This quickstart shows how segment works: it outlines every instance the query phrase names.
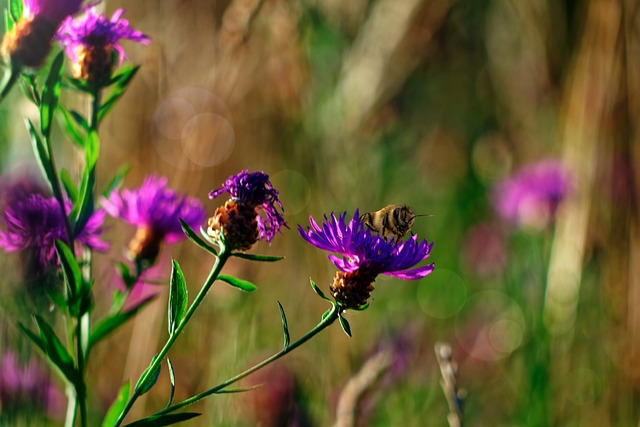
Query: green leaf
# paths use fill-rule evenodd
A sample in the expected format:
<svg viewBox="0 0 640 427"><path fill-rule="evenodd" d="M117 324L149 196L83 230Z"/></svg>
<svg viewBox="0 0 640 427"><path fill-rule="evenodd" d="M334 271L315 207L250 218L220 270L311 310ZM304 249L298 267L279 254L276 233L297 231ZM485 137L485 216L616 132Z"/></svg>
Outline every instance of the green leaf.
<svg viewBox="0 0 640 427"><path fill-rule="evenodd" d="M174 370L171 362L169 358L167 358L167 361L170 379L170 384L171 386L169 399L166 408L170 407L173 401L175 390L175 379Z"/></svg>
<svg viewBox="0 0 640 427"><path fill-rule="evenodd" d="M339 321L344 332L350 337L352 337L351 330L350 326L347 320L341 315L339 315Z"/></svg>
<svg viewBox="0 0 640 427"><path fill-rule="evenodd" d="M137 383L134 389L138 391L138 395L142 395L149 391L156 383L160 373L161 369L161 365L159 362L156 367L152 371L151 369L158 355L155 355L152 359L149 365L142 374Z"/></svg>
<svg viewBox="0 0 640 427"><path fill-rule="evenodd" d="M104 102L101 106L98 113L98 121L101 121L106 115L115 105L122 95L123 95L132 79L140 68L140 66L134 66L136 67L129 68L123 67L123 70L111 80L115 86L106 98Z"/></svg>
<svg viewBox="0 0 640 427"><path fill-rule="evenodd" d="M74 203L76 202L78 195L78 189L73 180L70 174L65 168L60 171L60 178L62 183L64 187L68 198Z"/></svg>
<svg viewBox="0 0 640 427"><path fill-rule="evenodd" d="M122 165L116 172L116 173L105 187L101 194L106 198L110 196L112 192L119 188L122 184L126 175L132 167L129 165Z"/></svg>
<svg viewBox="0 0 640 427"><path fill-rule="evenodd" d="M51 327L44 319L37 315L35 317L40 334L40 339L44 347L44 351L47 356L49 361L60 370L63 375L72 383L75 384L77 379L77 374L73 360L64 346L57 336L55 332Z"/></svg>
<svg viewBox="0 0 640 427"><path fill-rule="evenodd" d="M230 255L240 258L254 261L267 262L277 262L285 258L281 256L269 256L265 255L251 254L240 252L234 252Z"/></svg>
<svg viewBox="0 0 640 427"><path fill-rule="evenodd" d="M9 8L9 14L14 23L17 23L23 16L23 0L9 0L9 4L8 10Z"/></svg>
<svg viewBox="0 0 640 427"><path fill-rule="evenodd" d="M75 257L70 248L63 242L57 239L54 244L58 258L60 261L66 285L69 293L69 297L72 303L80 295L83 289L83 280L82 273Z"/></svg>
<svg viewBox="0 0 640 427"><path fill-rule="evenodd" d="M117 329L138 313L142 308L155 299L155 295L145 299L134 307L126 311L117 313L107 316L99 321L93 326L90 337L89 344L91 347Z"/></svg>
<svg viewBox="0 0 640 427"><path fill-rule="evenodd" d="M55 111L57 109L61 86L62 67L64 60L64 52L60 51L51 63L50 70L43 88L42 99L40 106L41 130L43 136L47 139L50 137L51 131L51 126Z"/></svg>
<svg viewBox="0 0 640 427"><path fill-rule="evenodd" d="M218 391L212 394L230 394L241 393L254 390L259 388L263 386L261 385L256 385L254 386L245 387L231 388L226 388Z"/></svg>
<svg viewBox="0 0 640 427"><path fill-rule="evenodd" d="M125 407L127 403L130 391L130 383L128 380L120 389L116 398L116 399L109 408L101 425L103 427L113 427L118 419L120 414Z"/></svg>
<svg viewBox="0 0 640 427"><path fill-rule="evenodd" d="M30 329L20 322L18 322L18 328L37 346L42 352L46 354L46 349L44 343L37 334L36 334L30 330Z"/></svg>
<svg viewBox="0 0 640 427"><path fill-rule="evenodd" d="M74 225L74 233L79 234L84 228L94 212L95 206L94 192L95 188L95 164L90 166L87 164L83 172L79 194L78 202L73 207L70 216L72 218Z"/></svg>
<svg viewBox="0 0 640 427"><path fill-rule="evenodd" d="M290 341L290 336L288 326L288 324L284 310L280 302L278 302L279 311L280 311L281 318L283 329L284 342L283 345L283 350L285 350L289 347Z"/></svg>
<svg viewBox="0 0 640 427"><path fill-rule="evenodd" d="M310 279L310 284L315 293L318 295L322 298L333 303L333 301L324 294L312 279Z"/></svg>
<svg viewBox="0 0 640 427"><path fill-rule="evenodd" d="M70 110L69 113L72 119L77 126L78 126L88 134L90 130L90 127L88 122L85 118L85 117L75 110Z"/></svg>
<svg viewBox="0 0 640 427"><path fill-rule="evenodd" d="M203 239L199 237L187 223L180 218L180 221L182 229L187 238L199 247L203 249L216 257L218 255L216 250L212 247L207 244Z"/></svg>
<svg viewBox="0 0 640 427"><path fill-rule="evenodd" d="M36 106L39 106L41 101L40 96L38 92L36 83L34 75L30 74L22 73L22 85L23 91L32 103L33 102Z"/></svg>
<svg viewBox="0 0 640 427"><path fill-rule="evenodd" d="M161 427L174 424L185 421L200 416L200 413L184 412L185 413L170 414L154 415L141 419L129 424L128 424L123 427Z"/></svg>
<svg viewBox="0 0 640 427"><path fill-rule="evenodd" d="M52 166L50 157L47 149L30 119L26 119L26 124L31 140L34 153L43 174L52 186L52 188L56 178L55 173Z"/></svg>
<svg viewBox="0 0 640 427"><path fill-rule="evenodd" d="M172 267L169 294L168 319L168 331L171 336L178 325L185 315L187 308L188 294L184 276L177 261L172 260Z"/></svg>
<svg viewBox="0 0 640 427"><path fill-rule="evenodd" d="M74 120L71 113L64 108L60 106L59 110L62 114L62 122L61 124L66 133L74 143L80 147L84 147L84 141L85 137L82 133L80 128Z"/></svg>
<svg viewBox="0 0 640 427"><path fill-rule="evenodd" d="M99 156L99 150L100 148L98 132L93 128L88 134L85 143L85 158L86 168L92 169L95 167L97 160Z"/></svg>
<svg viewBox="0 0 640 427"><path fill-rule="evenodd" d="M239 279L235 277L226 275L219 275L217 279L224 281L232 286L244 291L249 292L255 291L257 289L255 285L245 280Z"/></svg>
<svg viewBox="0 0 640 427"><path fill-rule="evenodd" d="M85 93L91 93L93 89L93 87L84 80L80 79L72 78L65 78L63 82L65 86L66 87L70 87Z"/></svg>

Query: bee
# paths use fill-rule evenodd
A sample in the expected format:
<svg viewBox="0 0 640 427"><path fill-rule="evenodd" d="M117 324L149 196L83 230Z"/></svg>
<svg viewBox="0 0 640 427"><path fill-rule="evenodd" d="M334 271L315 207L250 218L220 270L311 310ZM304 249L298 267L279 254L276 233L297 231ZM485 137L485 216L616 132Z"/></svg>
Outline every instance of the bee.
<svg viewBox="0 0 640 427"><path fill-rule="evenodd" d="M366 213L360 216L359 221L365 224L368 228L377 233L387 241L391 238L395 237L397 243L404 237L406 233L411 231L416 217L425 216L431 216L426 214L422 214L416 215L411 208L405 205L389 205L375 212Z"/></svg>

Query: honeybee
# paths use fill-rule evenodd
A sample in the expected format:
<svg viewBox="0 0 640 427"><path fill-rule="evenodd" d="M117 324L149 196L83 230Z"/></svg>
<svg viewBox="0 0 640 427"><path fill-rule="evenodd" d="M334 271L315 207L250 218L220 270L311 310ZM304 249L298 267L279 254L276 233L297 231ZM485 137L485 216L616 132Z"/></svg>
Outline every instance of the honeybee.
<svg viewBox="0 0 640 427"><path fill-rule="evenodd" d="M404 237L406 233L411 231L416 217L425 216L431 216L426 214L422 214L416 215L411 208L405 205L389 205L375 212L366 213L360 216L359 221L363 223L373 231L377 233L387 241L391 238L395 237L397 243Z"/></svg>

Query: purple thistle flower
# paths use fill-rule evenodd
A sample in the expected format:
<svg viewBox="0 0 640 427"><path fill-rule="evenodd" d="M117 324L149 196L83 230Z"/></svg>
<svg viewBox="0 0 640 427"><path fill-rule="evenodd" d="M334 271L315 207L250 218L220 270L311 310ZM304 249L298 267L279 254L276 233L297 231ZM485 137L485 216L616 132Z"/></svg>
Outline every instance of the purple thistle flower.
<svg viewBox="0 0 640 427"><path fill-rule="evenodd" d="M221 188L209 192L209 198L213 199L226 192L230 194L231 198L223 207L218 208L215 215L210 220L209 234L216 239L220 230L226 228L225 237L237 249L248 249L259 238L271 242L276 232L280 232L281 227L286 225L283 215L284 208L278 198L279 194L277 190L273 188L268 175L263 172L249 173L247 169L235 175L230 176L225 182ZM257 209L264 210L265 218L257 214ZM234 223L233 218L238 218L242 223ZM254 221L257 228L257 236L254 229Z"/></svg>
<svg viewBox="0 0 640 427"><path fill-rule="evenodd" d="M382 237L373 234L359 219L359 213L357 209L353 218L346 224L346 211L338 218L332 213L330 219L325 216L321 226L310 216L311 227L306 230L301 226L297 227L301 237L310 244L326 251L335 253L342 256L328 255L331 262L340 270L331 287L332 292L338 301L348 308L359 308L365 304L373 287L371 284L380 273L408 280L424 278L434 270L434 263L415 268L411 268L429 257L433 243L429 244L426 240L418 241L417 235L399 243L385 241Z"/></svg>
<svg viewBox="0 0 640 427"><path fill-rule="evenodd" d="M556 160L544 160L523 168L507 179L497 185L493 195L493 203L496 210L501 217L518 225L526 225L537 229L541 229L551 222L559 204L571 191L568 173L562 163Z"/></svg>
<svg viewBox="0 0 640 427"><path fill-rule="evenodd" d="M44 62L51 49L52 41L56 31L65 18L76 13L80 8L82 0L24 0L23 16L16 24L11 31L6 34L3 39L1 48L3 56L7 56L19 67L38 67Z"/></svg>
<svg viewBox="0 0 640 427"><path fill-rule="evenodd" d="M123 189L120 193L114 192L107 198L102 198L101 203L106 212L113 216L138 227L138 232L130 244L131 257L135 260L155 261L162 241L169 243L175 243L185 238L179 219L183 220L193 228L200 226L204 221L206 214L205 210L200 201L194 198L180 195L173 190L167 187L167 178L150 175L144 181L140 187L134 190Z"/></svg>
<svg viewBox="0 0 640 427"><path fill-rule="evenodd" d="M70 16L63 21L57 33L57 37L66 53L74 65L74 76L91 82L104 83L109 79L112 69L112 61L111 54L112 50L116 51L120 66L126 56L124 49L120 44L120 40L128 40L147 45L149 41L149 37L129 26L129 21L120 18L124 12L123 8L116 10L110 20L105 16L98 14L95 7L86 7L84 15L75 19Z"/></svg>
<svg viewBox="0 0 640 427"><path fill-rule="evenodd" d="M65 223L65 219L62 215L58 202L54 197L46 198L39 194L32 194L24 198L12 198L5 207L2 219L6 227L6 231L0 233L0 246L7 252L11 252L29 250L33 252L36 258L36 268L39 273L44 273L50 266L58 264L54 243L57 239L68 243ZM90 218L82 231L74 237L75 241L91 249L104 251L108 249L109 245L100 239L105 215L105 211L97 210ZM68 215L71 211L71 202L66 202L65 209Z"/></svg>

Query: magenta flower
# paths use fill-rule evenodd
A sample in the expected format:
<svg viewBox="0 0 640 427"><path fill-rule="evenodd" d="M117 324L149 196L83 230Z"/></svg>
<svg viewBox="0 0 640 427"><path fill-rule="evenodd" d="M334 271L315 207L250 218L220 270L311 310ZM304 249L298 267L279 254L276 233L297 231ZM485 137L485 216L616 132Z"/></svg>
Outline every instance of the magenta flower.
<svg viewBox="0 0 640 427"><path fill-rule="evenodd" d="M54 244L57 239L68 243L65 223L65 219L62 215L59 204L55 198L46 198L39 194L32 194L24 198L13 198L6 204L2 219L6 228L5 232L0 231L0 246L7 252L11 252L29 250L33 252L36 258L36 267L39 273L45 273L49 267L58 263ZM90 218L82 231L74 237L75 241L86 247L96 250L107 250L109 245L100 239L105 212L99 209ZM67 214L71 213L72 203L68 202L65 207Z"/></svg>
<svg viewBox="0 0 640 427"><path fill-rule="evenodd" d="M517 172L509 178L497 185L494 191L493 198L494 207L500 216L507 220L516 224L541 229L551 222L559 204L571 191L568 173L560 161L552 160L545 160L526 167Z"/></svg>
<svg viewBox="0 0 640 427"><path fill-rule="evenodd" d="M338 218L332 213L330 220L325 216L321 227L310 217L311 226L305 230L302 226L298 227L299 233L303 239L312 245L326 251L335 253L341 256L329 255L329 259L339 270L331 287L332 292L338 303L348 308L359 308L365 305L370 293L373 289L372 283L379 273L405 279L420 279L430 274L434 268L433 263L418 267L414 267L429 257L433 243L429 244L426 240L418 241L417 235L399 243L385 241L382 237L373 234L359 219L359 213L357 209L353 218L346 224L346 211Z"/></svg>
<svg viewBox="0 0 640 427"><path fill-rule="evenodd" d="M283 215L284 208L278 198L279 193L272 185L267 174L260 172L250 173L246 170L228 178L221 188L209 192L209 198L213 199L226 192L230 194L231 198L224 206L219 207L213 217L209 219L209 226L208 233L215 239L219 238L220 233L223 229L225 238L235 249L245 250L252 246L258 239L265 239L270 243L276 232L280 232L282 226L287 227ZM265 213L264 218L258 214L259 209Z"/></svg>
<svg viewBox="0 0 640 427"><path fill-rule="evenodd" d="M19 20L11 31L4 36L1 48L3 55L8 57L18 66L14 68L29 67L38 67L42 64L50 52L53 38L57 29L65 18L76 13L80 8L82 0L25 0L23 17Z"/></svg>
<svg viewBox="0 0 640 427"><path fill-rule="evenodd" d="M121 65L126 56L123 48L120 44L120 40L129 40L143 44L149 44L149 37L129 26L129 21L121 18L124 12L123 8L116 10L110 20L105 16L96 13L95 7L87 7L83 16L74 19L70 16L63 22L57 33L57 37L66 53L72 62L74 69L74 76L95 83L105 84L110 78L113 64L111 54L115 50Z"/></svg>
<svg viewBox="0 0 640 427"><path fill-rule="evenodd" d="M146 178L141 186L134 190L123 189L120 193L114 192L107 198L101 198L103 208L112 216L138 227L138 232L129 246L131 258L138 261L154 262L159 252L160 245L164 240L168 243L175 243L185 238L179 219L183 220L193 228L199 227L204 221L206 214L205 210L200 201L194 198L180 195L173 190L167 187L167 178L151 175Z"/></svg>

